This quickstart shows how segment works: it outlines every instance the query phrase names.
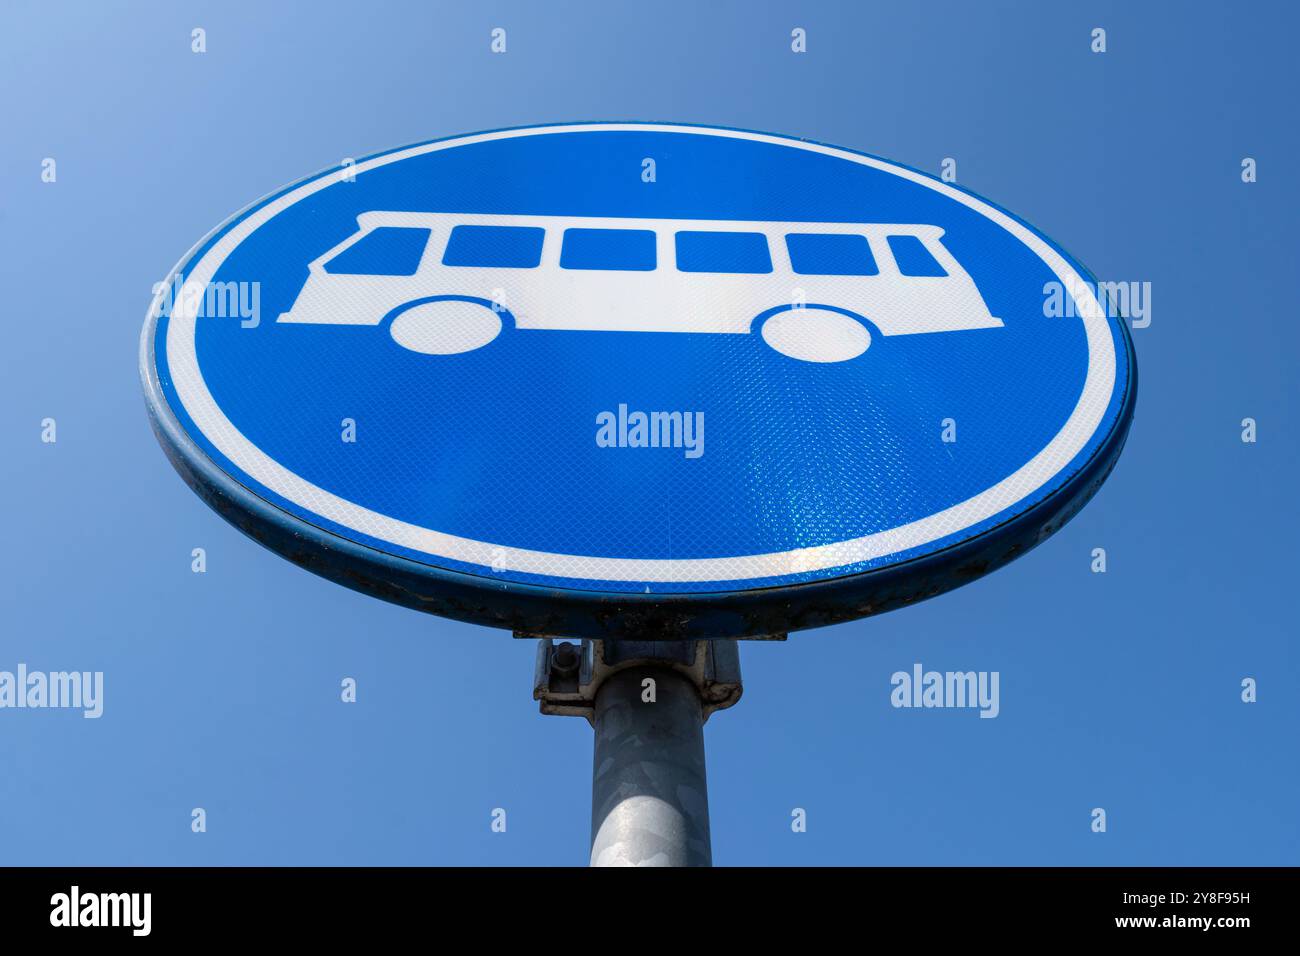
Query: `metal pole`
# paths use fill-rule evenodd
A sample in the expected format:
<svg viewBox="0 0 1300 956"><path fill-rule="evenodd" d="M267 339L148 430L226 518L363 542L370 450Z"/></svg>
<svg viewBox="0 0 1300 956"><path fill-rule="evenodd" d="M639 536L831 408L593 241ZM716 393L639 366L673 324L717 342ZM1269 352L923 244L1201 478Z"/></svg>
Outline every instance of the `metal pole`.
<svg viewBox="0 0 1300 956"><path fill-rule="evenodd" d="M591 866L711 866L711 855L703 729L703 710L699 691L689 678L665 666L635 666L612 675L600 685L595 698ZM642 682L653 680L653 702L648 701L650 686Z"/></svg>

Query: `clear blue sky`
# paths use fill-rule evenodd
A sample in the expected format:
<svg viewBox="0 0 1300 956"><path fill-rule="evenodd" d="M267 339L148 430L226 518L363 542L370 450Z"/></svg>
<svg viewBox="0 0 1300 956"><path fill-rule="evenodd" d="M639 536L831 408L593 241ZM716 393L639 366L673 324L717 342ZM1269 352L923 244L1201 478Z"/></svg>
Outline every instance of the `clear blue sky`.
<svg viewBox="0 0 1300 956"><path fill-rule="evenodd" d="M138 3L129 14L91 3L21 3L0 11L0 254L5 347L0 353L0 481L5 533L0 555L0 667L105 672L104 715L0 709L0 864L585 864L592 732L578 719L540 717L530 696L533 644L383 604L315 578L243 538L202 505L166 464L147 426L136 371L137 338L153 285L198 238L244 204L323 166L407 142L512 125L583 119L643 119L718 124L807 136L933 170L955 157L959 183L1028 219L1107 280L1152 282L1152 326L1135 331L1141 391L1130 443L1107 486L1076 520L1030 556L960 591L901 612L743 649L745 700L707 725L715 858L721 864L1298 864L1300 665L1295 647L1297 354L1295 235L1294 13L1199 4L648 4L378 4ZM891 709L889 675L918 662L931 669L1001 671L1001 715ZM359 703L338 702L342 677L359 680ZM507 29L507 54L489 53L491 28ZM1240 702L1242 678L1258 679L1259 703ZM791 808L808 810L808 833L790 832ZM191 808L207 809L208 833L190 832ZM1108 833L1090 832L1091 808L1107 809ZM192 548L207 549L208 573L190 573ZM1090 53L1090 30L1106 28L1108 52ZM58 419L57 444L39 441L43 418ZM1259 182L1242 184L1240 162L1257 158ZM808 53L790 52L792 28L807 29ZM1259 442L1242 444L1240 421L1258 420ZM507 833L489 831L492 808L508 810ZM206 28L208 53L191 53L192 28ZM1090 573L1095 547L1107 549L1108 573ZM41 182L43 158L57 159L57 183Z"/></svg>

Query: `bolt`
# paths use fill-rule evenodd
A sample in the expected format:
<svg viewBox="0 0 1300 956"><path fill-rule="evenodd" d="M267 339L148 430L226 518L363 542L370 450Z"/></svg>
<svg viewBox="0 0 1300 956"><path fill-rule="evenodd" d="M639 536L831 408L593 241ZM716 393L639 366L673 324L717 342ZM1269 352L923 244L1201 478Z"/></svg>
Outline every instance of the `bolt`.
<svg viewBox="0 0 1300 956"><path fill-rule="evenodd" d="M560 676L572 676L577 670L579 662L579 657L577 645L568 642L564 642L555 645L552 652L551 665L552 671Z"/></svg>

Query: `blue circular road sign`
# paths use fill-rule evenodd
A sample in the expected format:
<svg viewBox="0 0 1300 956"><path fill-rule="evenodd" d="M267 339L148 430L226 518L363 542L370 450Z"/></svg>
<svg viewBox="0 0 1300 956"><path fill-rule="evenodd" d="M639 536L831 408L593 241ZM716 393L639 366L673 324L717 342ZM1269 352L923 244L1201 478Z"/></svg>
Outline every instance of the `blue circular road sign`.
<svg viewBox="0 0 1300 956"><path fill-rule="evenodd" d="M915 170L846 149L750 131L659 124L602 123L499 130L404 147L324 171L249 206L201 241L158 288L142 336L141 369L154 427L173 464L206 501L253 538L309 569L361 591L426 611L531 633L657 639L761 635L827 624L895 608L971 580L1033 547L1085 504L1115 464L1132 416L1137 372L1125 322L1109 315L1088 272L1034 228L981 198Z"/></svg>

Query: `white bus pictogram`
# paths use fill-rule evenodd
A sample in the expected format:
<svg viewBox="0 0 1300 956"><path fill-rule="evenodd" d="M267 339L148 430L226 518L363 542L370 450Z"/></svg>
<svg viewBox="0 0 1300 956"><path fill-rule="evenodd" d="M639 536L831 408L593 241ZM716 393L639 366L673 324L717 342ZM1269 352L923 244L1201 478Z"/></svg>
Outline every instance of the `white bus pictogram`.
<svg viewBox="0 0 1300 956"><path fill-rule="evenodd" d="M488 345L505 329L743 334L758 330L770 346L791 358L816 362L842 362L864 353L876 333L887 336L997 328L1004 324L992 315L971 278L942 243L943 228L929 225L489 215L372 211L358 216L359 230L309 264L309 280L279 322L331 325L387 325L395 342L425 354L457 354Z"/></svg>

